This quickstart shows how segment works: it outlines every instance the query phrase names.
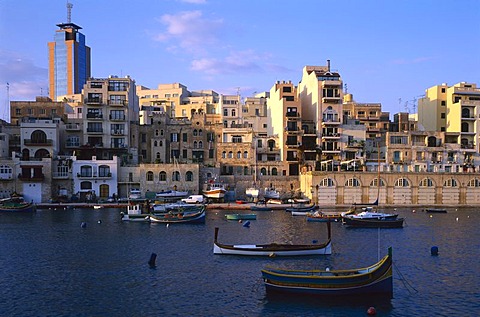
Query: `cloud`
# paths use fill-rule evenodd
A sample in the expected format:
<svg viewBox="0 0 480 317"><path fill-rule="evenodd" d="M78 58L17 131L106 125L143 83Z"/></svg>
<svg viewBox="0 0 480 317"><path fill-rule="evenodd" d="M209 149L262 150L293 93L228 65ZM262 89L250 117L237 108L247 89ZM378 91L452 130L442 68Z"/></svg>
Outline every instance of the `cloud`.
<svg viewBox="0 0 480 317"><path fill-rule="evenodd" d="M5 85L8 83L11 100L29 100L42 93L47 96L48 84L48 69L36 66L32 60L18 53L4 50L0 50L0 83Z"/></svg>
<svg viewBox="0 0 480 317"><path fill-rule="evenodd" d="M191 63L191 70L205 73L210 75L223 73L228 74L236 73L240 72L245 73L250 73L262 71L260 64L264 58L264 57L253 50L245 50L243 51L236 51L232 52L227 56L221 59L215 58L208 58L194 59Z"/></svg>
<svg viewBox="0 0 480 317"><path fill-rule="evenodd" d="M192 52L198 51L205 52L207 47L218 42L218 33L223 23L223 19L204 18L201 11L195 10L197 11L184 11L177 14L167 14L162 16L159 21L166 26L166 30L154 36L154 40L162 42L168 42L170 47L177 45L183 49Z"/></svg>

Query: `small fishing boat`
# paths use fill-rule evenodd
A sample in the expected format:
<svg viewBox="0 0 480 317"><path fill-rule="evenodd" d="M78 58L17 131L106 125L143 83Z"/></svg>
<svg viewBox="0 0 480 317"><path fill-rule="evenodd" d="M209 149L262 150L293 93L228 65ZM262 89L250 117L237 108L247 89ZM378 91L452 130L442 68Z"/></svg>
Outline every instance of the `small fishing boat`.
<svg viewBox="0 0 480 317"><path fill-rule="evenodd" d="M32 212L36 211L36 205L32 202L26 202L23 197L15 193L14 192L11 196L11 197L0 200L0 212Z"/></svg>
<svg viewBox="0 0 480 317"><path fill-rule="evenodd" d="M428 213L447 213L447 209L441 208L425 208L424 211Z"/></svg>
<svg viewBox="0 0 480 317"><path fill-rule="evenodd" d="M223 244L218 242L218 236L219 228L215 227L214 244L214 254L240 255L255 256L294 256L317 255L329 255L332 253L331 244L331 234L330 223L327 223L328 233L328 240L322 244L302 244L298 245L294 244L280 244L276 243L264 244L247 244L243 245Z"/></svg>
<svg viewBox="0 0 480 317"><path fill-rule="evenodd" d="M268 187L270 188L265 188L264 193L264 199L268 200L269 199L280 199L281 197L281 193L273 187Z"/></svg>
<svg viewBox="0 0 480 317"><path fill-rule="evenodd" d="M236 213L234 214L225 214L226 219L229 220L256 220L256 214L242 214Z"/></svg>
<svg viewBox="0 0 480 317"><path fill-rule="evenodd" d="M335 214L327 214L317 211L313 212L308 212L306 215L306 217L307 221L312 222L322 222L333 221L337 221L342 218L340 217L342 216Z"/></svg>
<svg viewBox="0 0 480 317"><path fill-rule="evenodd" d="M128 213L121 211L121 221L140 222L150 222L150 215L147 204L145 199L132 199L131 201L130 199L126 208ZM148 212L145 212L145 208L146 210Z"/></svg>
<svg viewBox="0 0 480 317"><path fill-rule="evenodd" d="M209 182L206 187L203 191L203 195L208 198L219 199L220 199L224 198L226 191L225 184L221 183Z"/></svg>
<svg viewBox="0 0 480 317"><path fill-rule="evenodd" d="M316 204L296 204L292 206L285 209L288 212L304 212L305 214L306 216L306 212L311 212L313 211L318 207L314 205ZM300 215L299 213L298 215Z"/></svg>
<svg viewBox="0 0 480 317"><path fill-rule="evenodd" d="M272 208L265 205L254 205L250 206L250 208L252 211L272 211Z"/></svg>
<svg viewBox="0 0 480 317"><path fill-rule="evenodd" d="M291 270L275 268L266 268L261 271L267 293L275 293L297 295L309 295L326 297L331 296L359 296L372 295L383 296L391 298L393 294L392 253L392 248L389 248L387 255L378 262L368 267L363 268L340 270Z"/></svg>
<svg viewBox="0 0 480 317"><path fill-rule="evenodd" d="M343 224L349 227L366 228L402 228L403 226L404 218L398 218L376 219L367 219L353 218L348 216L346 217L342 217Z"/></svg>
<svg viewBox="0 0 480 317"><path fill-rule="evenodd" d="M160 214L150 214L150 221L153 223L165 223L169 224L176 223L205 223L205 208L200 209L202 210L191 212L171 212Z"/></svg>

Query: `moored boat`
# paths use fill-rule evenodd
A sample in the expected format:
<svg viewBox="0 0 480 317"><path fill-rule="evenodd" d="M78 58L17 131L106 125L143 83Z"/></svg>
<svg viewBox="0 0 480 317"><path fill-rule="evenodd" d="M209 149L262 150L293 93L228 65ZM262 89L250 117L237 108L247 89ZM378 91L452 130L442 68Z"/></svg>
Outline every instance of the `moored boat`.
<svg viewBox="0 0 480 317"><path fill-rule="evenodd" d="M403 228L404 218L376 219L364 219L348 217L342 217L343 224L349 227L368 228Z"/></svg>
<svg viewBox="0 0 480 317"><path fill-rule="evenodd" d="M150 221L153 223L165 223L169 224L176 223L205 223L205 206L201 210L188 212L189 211L181 212L172 212L157 214L150 214Z"/></svg>
<svg viewBox="0 0 480 317"><path fill-rule="evenodd" d="M226 191L225 184L221 183L210 182L203 191L203 195L208 198L219 199L220 199L224 198Z"/></svg>
<svg viewBox="0 0 480 317"><path fill-rule="evenodd" d="M225 214L226 219L229 220L255 220L257 216L256 214L245 214L236 213L232 214Z"/></svg>
<svg viewBox="0 0 480 317"><path fill-rule="evenodd" d="M219 228L215 227L214 244L214 254L240 255L255 256L293 256L316 255L329 255L332 253L331 244L331 234L330 223L327 223L328 233L328 240L322 244L280 244L276 243L264 244L249 244L239 245L218 243L218 236Z"/></svg>
<svg viewBox="0 0 480 317"><path fill-rule="evenodd" d="M23 197L15 193L14 192L11 196L11 197L0 200L0 212L32 212L36 211L36 205L32 202L26 202Z"/></svg>
<svg viewBox="0 0 480 317"><path fill-rule="evenodd" d="M158 199L167 199L171 200L180 199L185 197L189 195L189 192L187 191L168 190L166 191L157 192L155 196L157 200Z"/></svg>
<svg viewBox="0 0 480 317"><path fill-rule="evenodd" d="M316 204L296 204L292 206L285 209L285 211L290 212L304 212L305 214L306 216L306 212L311 212L313 211L318 207L314 205ZM297 215L299 215L298 213Z"/></svg>
<svg viewBox="0 0 480 317"><path fill-rule="evenodd" d="M261 206L262 205L254 205L250 206L250 208L252 211L272 211L272 208L265 205Z"/></svg>
<svg viewBox="0 0 480 317"><path fill-rule="evenodd" d="M267 293L281 293L297 295L334 296L345 296L382 295L391 298L393 294L392 250L390 247L387 255L378 262L368 267L343 270L291 270L275 268L266 268L262 270L262 275Z"/></svg>
<svg viewBox="0 0 480 317"><path fill-rule="evenodd" d="M379 220L392 219L396 219L398 216L398 214L385 213L376 211L371 207L364 207L363 209L362 207L362 212L355 214L344 215L343 217L346 218L356 219L369 220Z"/></svg>
<svg viewBox="0 0 480 317"><path fill-rule="evenodd" d="M306 217L307 221L312 222L322 222L333 221L337 221L342 218L341 217L341 216L337 214L327 214L317 211L313 212L308 212L306 215Z"/></svg>
<svg viewBox="0 0 480 317"><path fill-rule="evenodd" d="M131 199L126 207L127 213L121 211L121 221L142 222L150 222L150 214L148 208L146 205L146 200L142 199L135 199L137 200ZM146 208L146 213L145 211Z"/></svg>
<svg viewBox="0 0 480 317"><path fill-rule="evenodd" d="M441 208L425 208L424 211L428 213L447 213L447 209Z"/></svg>

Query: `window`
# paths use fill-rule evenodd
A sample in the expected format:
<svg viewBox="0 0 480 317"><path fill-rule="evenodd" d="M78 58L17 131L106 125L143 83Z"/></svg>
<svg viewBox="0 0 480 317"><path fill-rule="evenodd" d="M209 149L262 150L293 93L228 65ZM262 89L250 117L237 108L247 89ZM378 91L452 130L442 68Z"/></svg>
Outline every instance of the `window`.
<svg viewBox="0 0 480 317"><path fill-rule="evenodd" d="M144 133L142 133L140 134L141 140L142 143L146 143L147 135Z"/></svg>
<svg viewBox="0 0 480 317"><path fill-rule="evenodd" d="M173 142L178 142L178 133L171 133L170 136L170 141Z"/></svg>
<svg viewBox="0 0 480 317"><path fill-rule="evenodd" d="M204 142L200 141L198 143L198 148L203 148L203 143Z"/></svg>
<svg viewBox="0 0 480 317"><path fill-rule="evenodd" d="M359 183L358 179L354 178L350 178L350 180L349 178L345 184L346 187L359 187L360 185L360 181Z"/></svg>
<svg viewBox="0 0 480 317"><path fill-rule="evenodd" d="M100 167L99 165L98 176L101 177L110 177L111 175L110 171L110 167L105 165L101 165Z"/></svg>
<svg viewBox="0 0 480 317"><path fill-rule="evenodd" d="M285 101L294 101L294 96L285 96L284 99L285 97Z"/></svg>
<svg viewBox="0 0 480 317"><path fill-rule="evenodd" d="M234 109L231 110L231 115L234 116L236 116L236 110Z"/></svg>
<svg viewBox="0 0 480 317"><path fill-rule="evenodd" d="M222 154L222 158L226 158L226 151L223 151Z"/></svg>
<svg viewBox="0 0 480 317"><path fill-rule="evenodd" d="M179 171L174 171L172 174L172 180L175 181L180 181L180 175Z"/></svg>
<svg viewBox="0 0 480 317"><path fill-rule="evenodd" d="M232 136L232 142L235 143L242 143L242 137L240 136Z"/></svg>
<svg viewBox="0 0 480 317"><path fill-rule="evenodd" d="M187 151L185 148L182 152L183 159L184 157L186 160L187 156Z"/></svg>
<svg viewBox="0 0 480 317"><path fill-rule="evenodd" d="M241 151L238 151L237 154L237 159L240 159L241 157Z"/></svg>
<svg viewBox="0 0 480 317"><path fill-rule="evenodd" d="M183 133L182 138L183 138L183 142L187 142L188 138L188 137L187 133Z"/></svg>
<svg viewBox="0 0 480 317"><path fill-rule="evenodd" d="M228 158L233 158L233 152L231 151L229 151L228 156Z"/></svg>
<svg viewBox="0 0 480 317"><path fill-rule="evenodd" d="M146 174L146 181L148 181L153 182L154 178L153 176L153 172L152 171L148 171Z"/></svg>
<svg viewBox="0 0 480 317"><path fill-rule="evenodd" d="M223 114L224 116L228 116L228 109L224 109Z"/></svg>
<svg viewBox="0 0 480 317"><path fill-rule="evenodd" d="M244 151L243 156L243 158L246 158L244 159L248 158L248 151Z"/></svg>
<svg viewBox="0 0 480 317"><path fill-rule="evenodd" d="M441 113L441 118L444 119L445 119L445 113Z"/></svg>
<svg viewBox="0 0 480 317"><path fill-rule="evenodd" d="M286 86L285 85L282 89L283 92L287 92L288 93L292 92L292 87Z"/></svg>
<svg viewBox="0 0 480 317"><path fill-rule="evenodd" d="M203 132L201 128L198 132L198 135L201 136L203 135Z"/></svg>
<svg viewBox="0 0 480 317"><path fill-rule="evenodd" d="M214 158L214 149L209 149L209 158L212 159Z"/></svg>
<svg viewBox="0 0 480 317"><path fill-rule="evenodd" d="M441 101L441 106L446 106L446 101L441 100L443 101Z"/></svg>
<svg viewBox="0 0 480 317"><path fill-rule="evenodd" d="M161 171L159 174L159 181L164 182L168 179L166 177L166 173L165 171Z"/></svg>
<svg viewBox="0 0 480 317"><path fill-rule="evenodd" d="M193 173L191 171L187 171L185 176L185 180L189 182L192 182L193 180Z"/></svg>
<svg viewBox="0 0 480 317"><path fill-rule="evenodd" d="M193 131L193 136L197 136L198 134L198 132L195 128Z"/></svg>

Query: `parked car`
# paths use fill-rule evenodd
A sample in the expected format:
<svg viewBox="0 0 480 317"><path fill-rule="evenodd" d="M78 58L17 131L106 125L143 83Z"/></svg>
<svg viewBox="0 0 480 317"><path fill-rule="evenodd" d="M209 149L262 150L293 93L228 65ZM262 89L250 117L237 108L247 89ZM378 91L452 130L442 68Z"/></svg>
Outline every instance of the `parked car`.
<svg viewBox="0 0 480 317"><path fill-rule="evenodd" d="M203 203L204 201L204 197L201 195L191 195L186 198L181 199L181 201L186 203L193 204Z"/></svg>

